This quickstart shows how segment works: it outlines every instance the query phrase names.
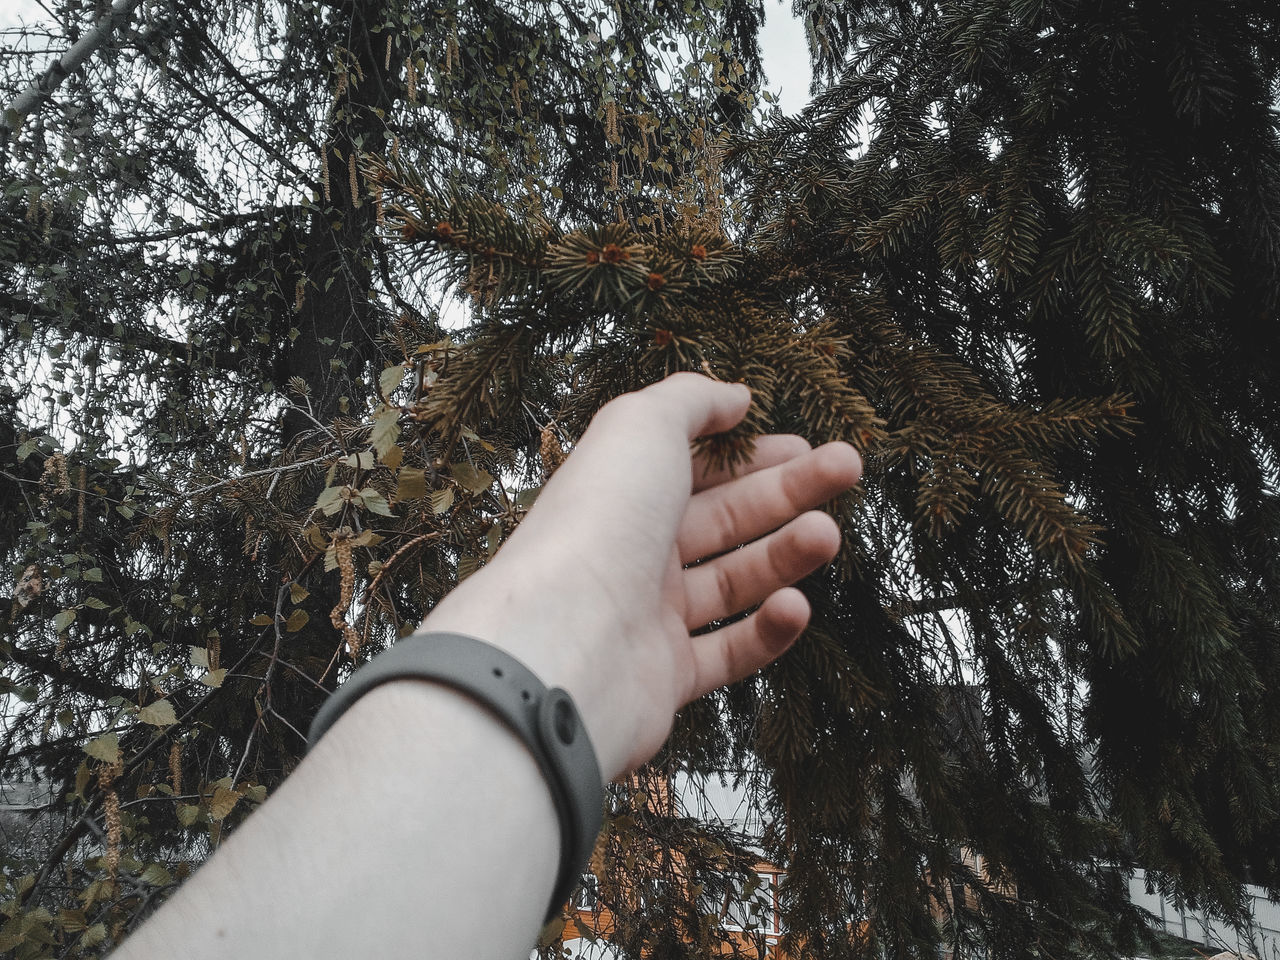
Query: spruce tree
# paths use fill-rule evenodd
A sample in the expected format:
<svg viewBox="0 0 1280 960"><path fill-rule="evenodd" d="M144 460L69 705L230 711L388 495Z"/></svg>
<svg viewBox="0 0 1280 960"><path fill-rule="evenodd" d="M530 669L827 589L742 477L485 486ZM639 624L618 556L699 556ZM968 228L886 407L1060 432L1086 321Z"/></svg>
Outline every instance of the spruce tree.
<svg viewBox="0 0 1280 960"><path fill-rule="evenodd" d="M1266 5L973 1L943 4L805 3L819 90L804 114L753 125L755 6L625 4L578 14L558 6L460 5L432 18L399 3L280 8L273 26L286 51L253 82L215 57L234 48L190 15L137 31L106 62L128 79L153 76L130 56L166 49L168 93L257 146L242 148L299 191L292 201L185 223L202 252L167 247L157 289L118 281L154 272L155 251L118 236L124 207L75 206L38 130L24 129L29 171L13 181L4 260L18 292L3 318L11 383L29 351L113 354L43 431L19 391L5 483L28 505L0 542L17 575L34 567L44 585L10 602L9 685L33 703L7 727L6 770L33 763L60 784L68 831L34 863L13 857L10 948L63 953L123 936L201 842L210 845L298 759L306 720L338 677L412 626L446 589L494 555L600 403L680 369L749 383L756 398L744 427L705 443L714 458L738 462L762 430L854 442L869 464L859 495L831 506L847 534L840 560L807 583L815 622L797 647L769 670L686 711L666 752L616 792L592 869L626 955L695 956L734 945L708 904L750 868L750 839L689 818L669 793L678 776L742 769L767 812L763 849L783 869L784 947L792 956L933 956L939 945L1004 957L1114 955L1146 940L1144 921L1122 896L1126 872L1139 865L1176 893L1238 920L1244 879L1279 890L1277 847L1276 469L1276 17ZM183 75L213 65L236 94L300 108L304 140L247 125ZM435 277L469 298L473 324L446 335L423 277ZM105 424L149 413L133 462L114 461ZM191 157L147 156L178 185L202 182ZM123 156L101 173L141 197L156 196ZM167 300L187 310L174 329L127 320ZM69 263L93 282L83 300L67 276ZM315 146L302 168L290 142Z"/></svg>
<svg viewBox="0 0 1280 960"><path fill-rule="evenodd" d="M644 192L672 193L694 136L706 142L751 118L758 9L750 3L666 5L357 2L141 6L103 38L90 57L24 118L4 144L0 245L0 360L4 368L0 548L11 576L0 611L6 720L0 750L4 780L39 780L50 800L28 841L5 847L1 950L28 956L100 951L119 941L301 758L305 728L322 698L350 669L413 625L456 579L487 558L532 499L492 480L519 474L518 449L537 449L547 423L523 417L482 436L465 424L446 463L415 447L388 483L389 440L409 394L408 363L425 389L472 335L444 336L438 284L406 263L384 223L384 199L360 166L362 154L405 160L432 177L536 220L644 218ZM50 30L10 30L0 74L0 101L15 103L52 56L72 48L98 12L77 1L51 5ZM525 384L534 409L562 386L548 378Z"/></svg>

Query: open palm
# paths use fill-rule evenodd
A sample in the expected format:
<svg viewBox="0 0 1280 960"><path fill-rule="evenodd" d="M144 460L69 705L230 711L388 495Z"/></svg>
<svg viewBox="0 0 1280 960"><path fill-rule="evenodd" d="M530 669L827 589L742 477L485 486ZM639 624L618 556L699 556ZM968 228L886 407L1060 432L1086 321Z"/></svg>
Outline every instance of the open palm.
<svg viewBox="0 0 1280 960"><path fill-rule="evenodd" d="M733 474L704 471L704 463L690 456L690 440L730 428L743 418L751 400L747 389L693 374L676 374L656 385L613 401L599 412L572 455L546 487L532 511L492 563L448 596L427 618L426 628L472 633L509 650L549 683L569 690L585 719L606 776L616 776L651 757L669 732L674 712L691 700L757 670L783 652L803 630L810 613L807 599L790 585L835 556L841 542L838 527L828 515L811 509L850 488L860 476L861 460L850 445L835 442L813 450L799 436L760 437L753 459ZM759 605L750 616L696 637L692 631Z"/></svg>

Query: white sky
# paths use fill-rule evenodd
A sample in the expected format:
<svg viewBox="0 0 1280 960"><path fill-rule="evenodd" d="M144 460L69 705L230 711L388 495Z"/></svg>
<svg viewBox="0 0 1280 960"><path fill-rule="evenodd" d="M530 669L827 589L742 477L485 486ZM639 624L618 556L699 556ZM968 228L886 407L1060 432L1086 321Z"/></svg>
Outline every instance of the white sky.
<svg viewBox="0 0 1280 960"><path fill-rule="evenodd" d="M765 0L765 23L760 35L761 53L769 90L778 96L783 113L795 114L808 102L810 77L809 57L803 26L791 11L791 0ZM25 22L34 23L46 20L48 16L35 0L0 0L0 30Z"/></svg>
<svg viewBox="0 0 1280 960"><path fill-rule="evenodd" d="M766 21L760 35L761 56L769 90L776 95L780 93L780 106L785 114L795 114L808 103L811 74L810 60L803 24L792 12L790 0L765 0Z"/></svg>
<svg viewBox="0 0 1280 960"><path fill-rule="evenodd" d="M791 10L791 0L765 0L765 22L759 38L767 89L775 96L782 111L787 114L797 113L808 101L811 71L804 27ZM0 0L0 30L25 22L38 23L47 19L47 14L35 0ZM460 312L460 316L446 318L446 326L452 326L449 320L466 322L465 309L447 297L441 308L446 313ZM39 57L39 70L47 64L49 57Z"/></svg>
<svg viewBox="0 0 1280 960"><path fill-rule="evenodd" d="M47 20L47 16L43 9L33 0L0 0L0 28L6 28L17 25L24 21L31 23Z"/></svg>

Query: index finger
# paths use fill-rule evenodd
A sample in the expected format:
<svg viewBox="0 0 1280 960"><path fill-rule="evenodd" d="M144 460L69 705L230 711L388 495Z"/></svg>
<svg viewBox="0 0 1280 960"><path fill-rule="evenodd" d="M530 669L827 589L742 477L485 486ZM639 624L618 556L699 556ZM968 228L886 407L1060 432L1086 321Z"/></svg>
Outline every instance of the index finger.
<svg viewBox="0 0 1280 960"><path fill-rule="evenodd" d="M680 418L688 440L729 430L743 419L750 405L751 391L745 384L721 382L700 374L688 372L678 372L637 392L636 396L658 401L670 408L671 416Z"/></svg>

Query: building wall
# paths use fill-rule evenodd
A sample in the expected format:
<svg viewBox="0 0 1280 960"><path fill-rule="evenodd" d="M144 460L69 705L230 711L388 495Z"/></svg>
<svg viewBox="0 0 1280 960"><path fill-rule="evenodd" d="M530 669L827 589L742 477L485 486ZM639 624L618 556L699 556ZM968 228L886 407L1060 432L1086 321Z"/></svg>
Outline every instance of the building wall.
<svg viewBox="0 0 1280 960"><path fill-rule="evenodd" d="M1260 960L1280 960L1280 905L1269 902L1262 887L1251 886L1246 889L1252 899L1254 928L1239 935L1231 927L1207 915L1205 911L1180 908L1154 888L1148 893L1145 871L1138 870L1130 880L1129 886L1131 901L1154 914L1154 925L1172 935L1204 945L1210 953L1228 950L1244 955L1251 953Z"/></svg>

